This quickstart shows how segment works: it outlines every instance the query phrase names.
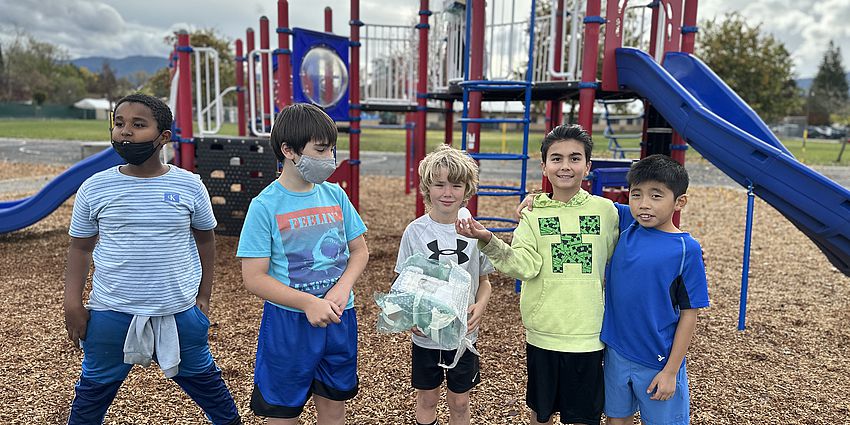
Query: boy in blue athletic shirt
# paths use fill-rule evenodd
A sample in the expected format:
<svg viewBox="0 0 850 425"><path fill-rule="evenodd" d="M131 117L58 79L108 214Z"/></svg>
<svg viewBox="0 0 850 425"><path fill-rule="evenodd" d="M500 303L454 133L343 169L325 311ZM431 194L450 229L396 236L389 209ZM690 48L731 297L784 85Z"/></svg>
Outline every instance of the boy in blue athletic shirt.
<svg viewBox="0 0 850 425"><path fill-rule="evenodd" d="M606 281L605 306L601 338L607 347L604 360L605 404L604 411L611 425L632 424L635 412L640 411L643 424L689 424L689 394L685 358L696 325L697 309L707 307L709 300L701 248L698 242L673 224L673 214L683 208L687 202L688 174L682 165L664 155L651 155L634 164L628 174L630 188L629 206L618 205L620 216L620 237L609 265Z"/></svg>
<svg viewBox="0 0 850 425"><path fill-rule="evenodd" d="M171 139L172 114L167 105L156 97L134 93L118 101L114 110L114 121L111 133L112 146L127 163L95 174L84 182L77 193L69 232L71 240L67 258L64 305L65 321L69 339L85 352L68 424L100 424L133 364L148 365L155 359L167 377L172 379L203 409L208 419L217 425L241 423L236 406L211 355L208 342L209 314L215 259L215 242L213 230L216 226L208 193L198 176L160 161L159 152ZM94 270L88 304L83 305L83 291L92 261Z"/></svg>
<svg viewBox="0 0 850 425"><path fill-rule="evenodd" d="M334 148L337 140L336 124L318 107L308 104L293 104L283 109L276 118L271 135L271 144L277 158L283 165L282 174L251 201L241 233L237 254L242 260L243 283L249 291L266 301L258 338L253 391L250 405L255 414L269 418L267 424L296 424L306 402L312 395L319 425L341 424L345 423L345 401L354 397L358 392L357 361L357 322L353 304L353 285L364 270L369 256L364 236L366 227L341 187L325 181L335 170Z"/></svg>

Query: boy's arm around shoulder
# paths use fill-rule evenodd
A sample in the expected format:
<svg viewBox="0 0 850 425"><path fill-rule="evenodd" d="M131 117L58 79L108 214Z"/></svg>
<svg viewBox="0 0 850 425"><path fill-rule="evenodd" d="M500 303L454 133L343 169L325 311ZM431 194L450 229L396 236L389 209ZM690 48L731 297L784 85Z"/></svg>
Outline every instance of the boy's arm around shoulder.
<svg viewBox="0 0 850 425"><path fill-rule="evenodd" d="M514 278L526 281L532 279L538 275L543 265L543 257L538 251L538 241L528 213L524 213L517 227L513 233L513 238L510 245L494 236L485 244L479 240L478 246L498 270Z"/></svg>

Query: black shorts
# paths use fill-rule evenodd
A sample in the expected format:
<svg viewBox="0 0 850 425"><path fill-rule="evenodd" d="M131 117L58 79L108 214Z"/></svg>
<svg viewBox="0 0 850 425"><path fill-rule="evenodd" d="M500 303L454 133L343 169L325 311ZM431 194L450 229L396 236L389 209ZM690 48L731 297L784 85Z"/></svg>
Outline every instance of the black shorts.
<svg viewBox="0 0 850 425"><path fill-rule="evenodd" d="M464 352L456 366L451 369L444 369L438 363L450 364L454 358L456 350L446 351L447 350L428 349L412 344L412 386L419 390L432 390L439 387L445 378L449 391L460 394L467 392L480 382L479 365L479 357L470 351Z"/></svg>
<svg viewBox="0 0 850 425"><path fill-rule="evenodd" d="M528 407L536 413L538 422L546 422L556 412L560 412L560 423L580 423L592 425L599 425L604 402L604 384L602 363L604 350L584 353L573 353L552 351L526 344L528 380L526 398Z"/></svg>

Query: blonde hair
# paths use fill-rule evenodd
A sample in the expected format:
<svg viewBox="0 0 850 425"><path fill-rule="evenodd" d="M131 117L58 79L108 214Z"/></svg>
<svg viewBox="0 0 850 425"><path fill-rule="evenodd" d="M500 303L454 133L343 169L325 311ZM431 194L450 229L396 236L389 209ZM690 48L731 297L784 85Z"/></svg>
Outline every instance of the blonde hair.
<svg viewBox="0 0 850 425"><path fill-rule="evenodd" d="M465 152L444 144L427 155L420 163L418 169L420 180L419 189L423 196L425 204L430 208L430 189L436 177L442 170L446 170L448 181L452 183L465 183L464 203L477 193L479 182L479 168L477 163Z"/></svg>

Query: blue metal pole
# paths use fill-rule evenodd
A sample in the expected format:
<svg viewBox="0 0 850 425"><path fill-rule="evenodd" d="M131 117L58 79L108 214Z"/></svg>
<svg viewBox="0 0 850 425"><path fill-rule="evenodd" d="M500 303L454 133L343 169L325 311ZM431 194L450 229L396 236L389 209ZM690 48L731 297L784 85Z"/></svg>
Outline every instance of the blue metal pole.
<svg viewBox="0 0 850 425"><path fill-rule="evenodd" d="M753 218L754 200L753 186L752 182L748 182L748 191L746 223L743 258L742 277L738 326L739 331L745 330L746 311L748 284L748 280L750 256Z"/></svg>
<svg viewBox="0 0 850 425"><path fill-rule="evenodd" d="M463 81L469 81L469 71L470 51L469 46L471 42L472 9L473 5L472 1L466 1L465 29L464 36L464 43L461 47L463 59L462 63L463 73ZM463 86L462 97L463 105L462 118L468 118L468 110L469 90ZM462 120L461 123L462 128L461 149L466 151L467 147L467 133L468 123Z"/></svg>

